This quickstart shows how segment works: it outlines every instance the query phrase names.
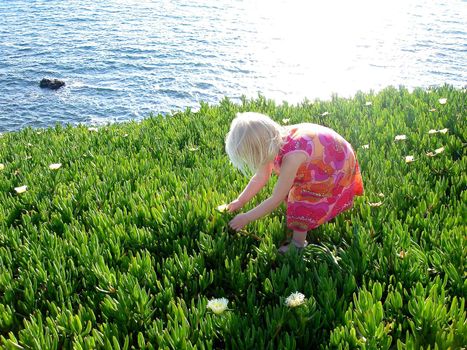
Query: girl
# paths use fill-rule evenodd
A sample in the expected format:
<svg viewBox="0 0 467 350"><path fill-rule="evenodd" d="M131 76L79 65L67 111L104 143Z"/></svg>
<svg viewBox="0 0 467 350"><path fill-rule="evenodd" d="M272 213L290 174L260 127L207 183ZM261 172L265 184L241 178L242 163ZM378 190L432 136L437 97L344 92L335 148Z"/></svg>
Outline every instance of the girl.
<svg viewBox="0 0 467 350"><path fill-rule="evenodd" d="M285 198L287 205L287 227L293 231L292 242L279 248L279 252L284 253L292 246L300 249L307 245L306 237L307 232L330 220L353 205L354 196L363 194L363 185L356 156L350 144L341 136L329 128L315 124L305 123L282 127L267 116L257 113L238 113L226 137L226 151L232 163L245 174L249 171L254 174L241 194L226 207L231 212L240 209L266 185L273 170L279 177L271 196L256 207L247 212L236 215L228 224L235 230L239 230L249 223L262 217L274 210Z"/></svg>

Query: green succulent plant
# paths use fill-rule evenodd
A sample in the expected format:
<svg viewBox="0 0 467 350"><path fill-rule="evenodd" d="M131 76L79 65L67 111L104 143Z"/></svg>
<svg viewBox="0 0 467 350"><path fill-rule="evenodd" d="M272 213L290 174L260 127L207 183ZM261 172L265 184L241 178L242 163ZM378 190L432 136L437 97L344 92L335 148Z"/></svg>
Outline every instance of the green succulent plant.
<svg viewBox="0 0 467 350"><path fill-rule="evenodd" d="M167 115L152 115L143 120L103 126L96 129L58 125L47 129L28 128L0 135L0 348L9 349L432 349L459 349L467 345L467 329L465 305L466 281L467 156L466 90L445 86L431 89L386 88L380 92L358 93L352 98L333 96L330 101L304 101L298 105L278 104L261 96L234 103L226 98L214 107L202 102L198 111L187 110ZM314 122L333 128L351 142L357 152L365 187L365 196L357 199L353 208L309 234L310 245L303 251L279 256L276 250L285 237L284 207L247 227L238 235L227 228L231 214L215 210L219 205L235 198L248 180L230 165L223 146L230 122L240 111L258 111L269 115L280 123ZM210 299L227 298L228 310L217 315L206 308ZM283 300L296 291L305 297L292 309ZM271 192L274 180L255 200L261 201Z"/></svg>

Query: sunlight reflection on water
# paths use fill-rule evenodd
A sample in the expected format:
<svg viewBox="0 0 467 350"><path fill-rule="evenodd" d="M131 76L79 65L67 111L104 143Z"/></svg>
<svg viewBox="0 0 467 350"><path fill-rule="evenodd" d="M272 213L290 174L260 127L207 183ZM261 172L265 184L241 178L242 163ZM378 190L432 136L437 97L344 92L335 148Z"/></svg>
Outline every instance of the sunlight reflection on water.
<svg viewBox="0 0 467 350"><path fill-rule="evenodd" d="M253 98L259 92L269 98L294 103L304 99L329 98L332 93L349 97L359 90L378 90L388 85L411 87L450 84L463 87L466 81L467 49L466 30L467 7L463 1L453 0L447 5L440 1L409 0L405 1L361 1L257 0L171 0L110 0L104 3L91 0L78 0L71 2L35 0L13 0L0 3L0 47L3 57L0 61L0 131L17 129L28 125L43 127L58 122L85 123L91 124L143 118L151 112L164 113L189 107L196 108L201 100L216 104L224 95L237 101L242 94ZM45 76L61 78L67 82L66 87L56 92L40 90L37 82Z"/></svg>

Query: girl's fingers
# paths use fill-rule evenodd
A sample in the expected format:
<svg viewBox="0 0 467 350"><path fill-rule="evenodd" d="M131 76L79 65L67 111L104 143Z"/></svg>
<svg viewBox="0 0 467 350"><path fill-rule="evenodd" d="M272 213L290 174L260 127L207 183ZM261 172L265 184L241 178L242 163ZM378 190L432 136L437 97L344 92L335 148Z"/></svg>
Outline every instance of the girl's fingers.
<svg viewBox="0 0 467 350"><path fill-rule="evenodd" d="M229 223L229 224L231 228L235 230L239 230L239 228L237 224L232 222Z"/></svg>

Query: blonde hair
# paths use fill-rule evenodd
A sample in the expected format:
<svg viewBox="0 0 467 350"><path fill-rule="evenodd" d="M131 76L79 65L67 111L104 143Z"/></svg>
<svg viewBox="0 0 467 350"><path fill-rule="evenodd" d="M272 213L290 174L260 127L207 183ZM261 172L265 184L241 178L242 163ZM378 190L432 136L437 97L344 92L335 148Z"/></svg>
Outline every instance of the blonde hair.
<svg viewBox="0 0 467 350"><path fill-rule="evenodd" d="M226 144L225 149L233 165L245 174L249 171L254 173L263 165L274 160L283 144L283 138L285 131L280 125L267 116L263 114L253 112L237 113L236 118L232 121L230 129L226 137Z"/></svg>

